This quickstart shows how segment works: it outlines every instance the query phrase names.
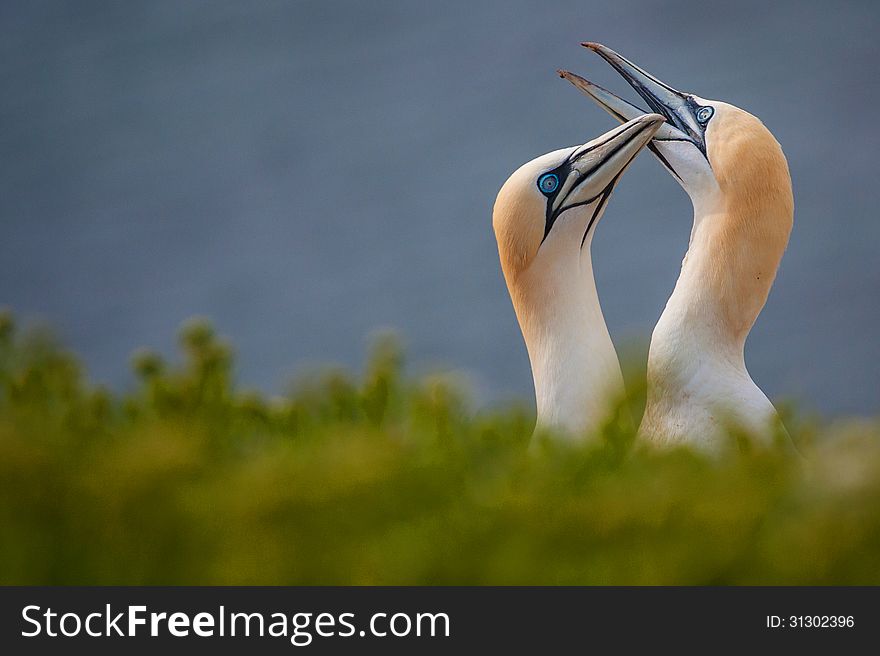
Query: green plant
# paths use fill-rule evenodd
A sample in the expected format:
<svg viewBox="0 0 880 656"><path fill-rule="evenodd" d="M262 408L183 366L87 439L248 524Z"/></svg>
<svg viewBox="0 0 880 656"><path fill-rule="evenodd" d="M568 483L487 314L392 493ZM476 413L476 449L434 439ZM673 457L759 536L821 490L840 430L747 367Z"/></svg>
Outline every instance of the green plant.
<svg viewBox="0 0 880 656"><path fill-rule="evenodd" d="M333 369L301 379L280 399L240 389L234 383L232 350L201 320L188 323L181 332L182 364L170 364L143 350L132 359L138 384L123 396L89 384L79 363L44 331L16 332L12 315L0 312L0 584L876 584L880 582L880 429L873 420L829 426L786 420L808 455L806 466L780 449L739 450L734 439L724 457L713 461L686 450L651 451L634 444L634 424L625 415L639 404L638 393L626 401L602 434L582 447L543 442L528 449L534 416L526 406L514 405L474 411L466 393L445 377L407 378L397 343L386 336L376 344L362 378Z"/></svg>

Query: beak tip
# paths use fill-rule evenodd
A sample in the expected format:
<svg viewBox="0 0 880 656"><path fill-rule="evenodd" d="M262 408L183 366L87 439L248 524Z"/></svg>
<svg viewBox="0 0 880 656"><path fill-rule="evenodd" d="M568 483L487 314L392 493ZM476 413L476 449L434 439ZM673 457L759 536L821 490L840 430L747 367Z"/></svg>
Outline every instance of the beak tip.
<svg viewBox="0 0 880 656"><path fill-rule="evenodd" d="M591 50L596 51L597 51L602 47L601 44L594 42L582 42L580 45Z"/></svg>

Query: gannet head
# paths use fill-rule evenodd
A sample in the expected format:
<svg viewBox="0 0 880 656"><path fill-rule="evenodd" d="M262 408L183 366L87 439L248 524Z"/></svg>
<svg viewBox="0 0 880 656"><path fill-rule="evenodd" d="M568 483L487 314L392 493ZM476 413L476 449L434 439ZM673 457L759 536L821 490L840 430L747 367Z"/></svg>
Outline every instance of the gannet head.
<svg viewBox="0 0 880 656"><path fill-rule="evenodd" d="M655 112L664 116L666 123L656 134L649 147L674 178L681 184L696 206L711 208L717 201L753 203L759 201L781 205L775 213L786 215L785 206L792 207L791 183L786 160L778 143L760 120L747 112L728 103L702 98L694 94L681 92L666 84L609 48L597 43L583 43L610 63ZM560 71L560 75L568 80L605 110L621 122L643 113L640 109L600 86L570 72Z"/></svg>
<svg viewBox="0 0 880 656"><path fill-rule="evenodd" d="M594 43L584 43L615 68L654 111L664 116L666 122L657 132L648 147L690 196L695 209L695 226L687 259L695 251L708 254L706 266L695 269L699 285L710 288L713 298L720 300L726 325L739 343L743 342L765 301L787 243L793 220L793 196L788 166L780 145L759 119L734 105L681 92L664 83L607 47ZM643 111L614 94L574 74L560 71L560 75L567 79L619 121L624 121ZM696 228L706 217L714 217L702 231Z"/></svg>
<svg viewBox="0 0 880 656"><path fill-rule="evenodd" d="M639 116L583 145L558 150L539 157L525 164L512 174L499 191L493 210L493 224L504 274L516 306L522 290L522 281L527 274L565 278L567 266L577 266L582 252L589 254L589 247L595 227L618 180L629 164L663 123L664 118L656 113Z"/></svg>
<svg viewBox="0 0 880 656"><path fill-rule="evenodd" d="M603 318L593 276L590 250L593 233L618 179L664 121L661 115L652 114L638 117L585 144L548 153L520 167L503 185L494 204L493 223L503 272L527 349L533 374L539 425L572 436L594 433L624 386L618 360Z"/></svg>

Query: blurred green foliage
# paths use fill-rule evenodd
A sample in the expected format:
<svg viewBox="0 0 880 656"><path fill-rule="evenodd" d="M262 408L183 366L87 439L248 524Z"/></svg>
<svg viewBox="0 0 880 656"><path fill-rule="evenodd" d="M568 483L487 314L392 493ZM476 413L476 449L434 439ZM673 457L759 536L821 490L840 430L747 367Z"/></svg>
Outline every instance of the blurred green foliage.
<svg viewBox="0 0 880 656"><path fill-rule="evenodd" d="M182 364L172 366L146 350L133 356L137 387L122 397L88 384L77 361L42 330L17 332L11 314L0 313L0 584L879 584L880 572L880 426L870 420L829 427L787 421L807 458L806 465L780 449L750 450L734 439L724 457L712 461L686 450L653 451L633 447L632 407L638 411L639 393L625 403L600 437L583 447L542 441L528 449L533 417L525 405L474 412L459 385L443 377L405 378L400 350L391 338L377 340L362 378L331 370L301 380L282 398L241 390L234 385L232 351L203 320L190 321L181 331Z"/></svg>

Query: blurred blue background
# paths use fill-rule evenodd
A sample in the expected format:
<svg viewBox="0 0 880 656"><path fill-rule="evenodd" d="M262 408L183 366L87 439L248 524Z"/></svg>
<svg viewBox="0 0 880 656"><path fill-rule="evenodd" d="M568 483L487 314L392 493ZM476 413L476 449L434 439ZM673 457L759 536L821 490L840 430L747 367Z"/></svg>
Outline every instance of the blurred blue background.
<svg viewBox="0 0 880 656"><path fill-rule="evenodd" d="M829 415L880 411L880 228L877 178L880 2L478 2L186 2L149 2L4 2L0 10L0 299L24 316L48 319L86 360L93 379L119 387L129 383L128 356L140 344L171 353L178 324L193 313L209 315L238 348L240 380L272 391L305 366L329 361L358 366L369 333L390 326L403 333L415 366L465 369L484 401L532 394L528 362L500 271L490 222L494 196L510 172L536 155L593 138L614 123L553 72L566 67L634 98L607 65L577 44L592 39L613 47L676 87L741 106L760 117L780 140L791 164L796 200L795 230L775 287L746 347L751 374L771 397L792 397ZM650 156L640 157L621 182L599 228L593 247L599 290L609 327L618 345L646 341L674 284L690 231L691 208L686 195Z"/></svg>

